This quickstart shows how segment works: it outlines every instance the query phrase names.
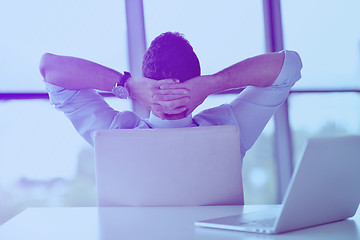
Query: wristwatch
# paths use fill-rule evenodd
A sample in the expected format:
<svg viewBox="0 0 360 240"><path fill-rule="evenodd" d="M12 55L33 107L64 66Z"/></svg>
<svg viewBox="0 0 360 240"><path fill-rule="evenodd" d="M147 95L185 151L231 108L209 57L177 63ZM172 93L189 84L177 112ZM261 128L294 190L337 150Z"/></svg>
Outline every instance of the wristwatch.
<svg viewBox="0 0 360 240"><path fill-rule="evenodd" d="M120 78L119 83L118 81L112 89L113 94L117 97L121 99L127 99L129 96L129 92L126 87L126 82L131 76L131 74L130 73L125 71L123 75Z"/></svg>

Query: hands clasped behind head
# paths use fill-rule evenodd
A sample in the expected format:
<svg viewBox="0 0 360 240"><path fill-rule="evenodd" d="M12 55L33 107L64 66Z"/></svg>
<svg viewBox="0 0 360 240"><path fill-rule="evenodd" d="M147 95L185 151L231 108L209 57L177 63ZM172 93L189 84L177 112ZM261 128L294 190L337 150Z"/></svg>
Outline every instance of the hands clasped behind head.
<svg viewBox="0 0 360 240"><path fill-rule="evenodd" d="M167 115L174 115L182 113L187 110L187 106L190 101L189 91L185 88L184 84L174 81L172 82L165 82L159 86L159 88L153 91L153 103L151 106L151 111L160 118L165 119ZM185 118L188 114L186 116L184 115Z"/></svg>

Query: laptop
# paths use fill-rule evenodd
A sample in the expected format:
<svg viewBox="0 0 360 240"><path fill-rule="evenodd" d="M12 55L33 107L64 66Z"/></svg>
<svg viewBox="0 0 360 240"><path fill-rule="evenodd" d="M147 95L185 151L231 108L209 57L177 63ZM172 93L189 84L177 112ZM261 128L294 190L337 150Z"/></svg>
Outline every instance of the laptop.
<svg viewBox="0 0 360 240"><path fill-rule="evenodd" d="M209 127L178 128L158 129L123 129L99 130L94 134L96 167L97 197L99 206L189 206L212 205L235 205L244 203L243 196L239 129L235 126L213 126Z"/></svg>
<svg viewBox="0 0 360 240"><path fill-rule="evenodd" d="M308 141L302 156L292 176L286 193L284 197L282 205L270 206L264 206L264 211L247 213L240 215L230 216L195 222L196 226L251 232L271 234L281 233L323 224L343 220L352 216L356 213L360 200L360 136L347 136L342 137L311 139Z"/></svg>

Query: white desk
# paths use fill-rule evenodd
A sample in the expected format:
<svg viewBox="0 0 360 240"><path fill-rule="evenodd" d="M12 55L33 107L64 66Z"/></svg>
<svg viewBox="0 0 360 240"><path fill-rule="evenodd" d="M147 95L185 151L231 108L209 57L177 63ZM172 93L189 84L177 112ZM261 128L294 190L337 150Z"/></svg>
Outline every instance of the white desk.
<svg viewBox="0 0 360 240"><path fill-rule="evenodd" d="M184 240L201 239L205 240L250 239L283 239L289 240L293 239L304 240L308 239L345 240L360 240L360 211L352 218L348 220L278 235L267 235L221 230L194 227L194 221L198 220L231 215L238 213L252 211L260 208L257 206L246 205L248 206L223 206L201 207L141 207L105 208L31 208L24 211L12 219L0 226L0 240L22 239L41 240L91 240L95 239L152 240Z"/></svg>

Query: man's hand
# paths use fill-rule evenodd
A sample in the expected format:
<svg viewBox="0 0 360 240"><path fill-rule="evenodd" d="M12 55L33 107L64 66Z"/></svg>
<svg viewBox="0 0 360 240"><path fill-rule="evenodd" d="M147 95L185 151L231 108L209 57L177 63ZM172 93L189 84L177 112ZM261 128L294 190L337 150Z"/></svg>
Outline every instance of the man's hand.
<svg viewBox="0 0 360 240"><path fill-rule="evenodd" d="M185 111L186 109L185 105L189 103L188 90L179 88L177 89L160 89L160 86L171 84L176 84L179 80L169 79L159 80L155 80L143 77L132 77L128 79L126 84L129 89L130 96L136 99L147 107L151 109L155 114L163 119L165 118L165 114L177 114ZM162 96L162 99L157 99L156 95L157 96Z"/></svg>
<svg viewBox="0 0 360 240"><path fill-rule="evenodd" d="M155 93L154 98L156 104L165 105L166 103L171 106L172 109L178 109L184 105L186 109L185 117L192 113L194 109L198 106L203 103L203 102L207 97L210 93L209 88L211 82L209 81L210 76L200 76L188 80L182 83L171 82L167 82L160 85L160 91ZM180 99L186 97L187 97L189 101L173 101L176 99ZM182 90L184 91L181 96L174 94Z"/></svg>

